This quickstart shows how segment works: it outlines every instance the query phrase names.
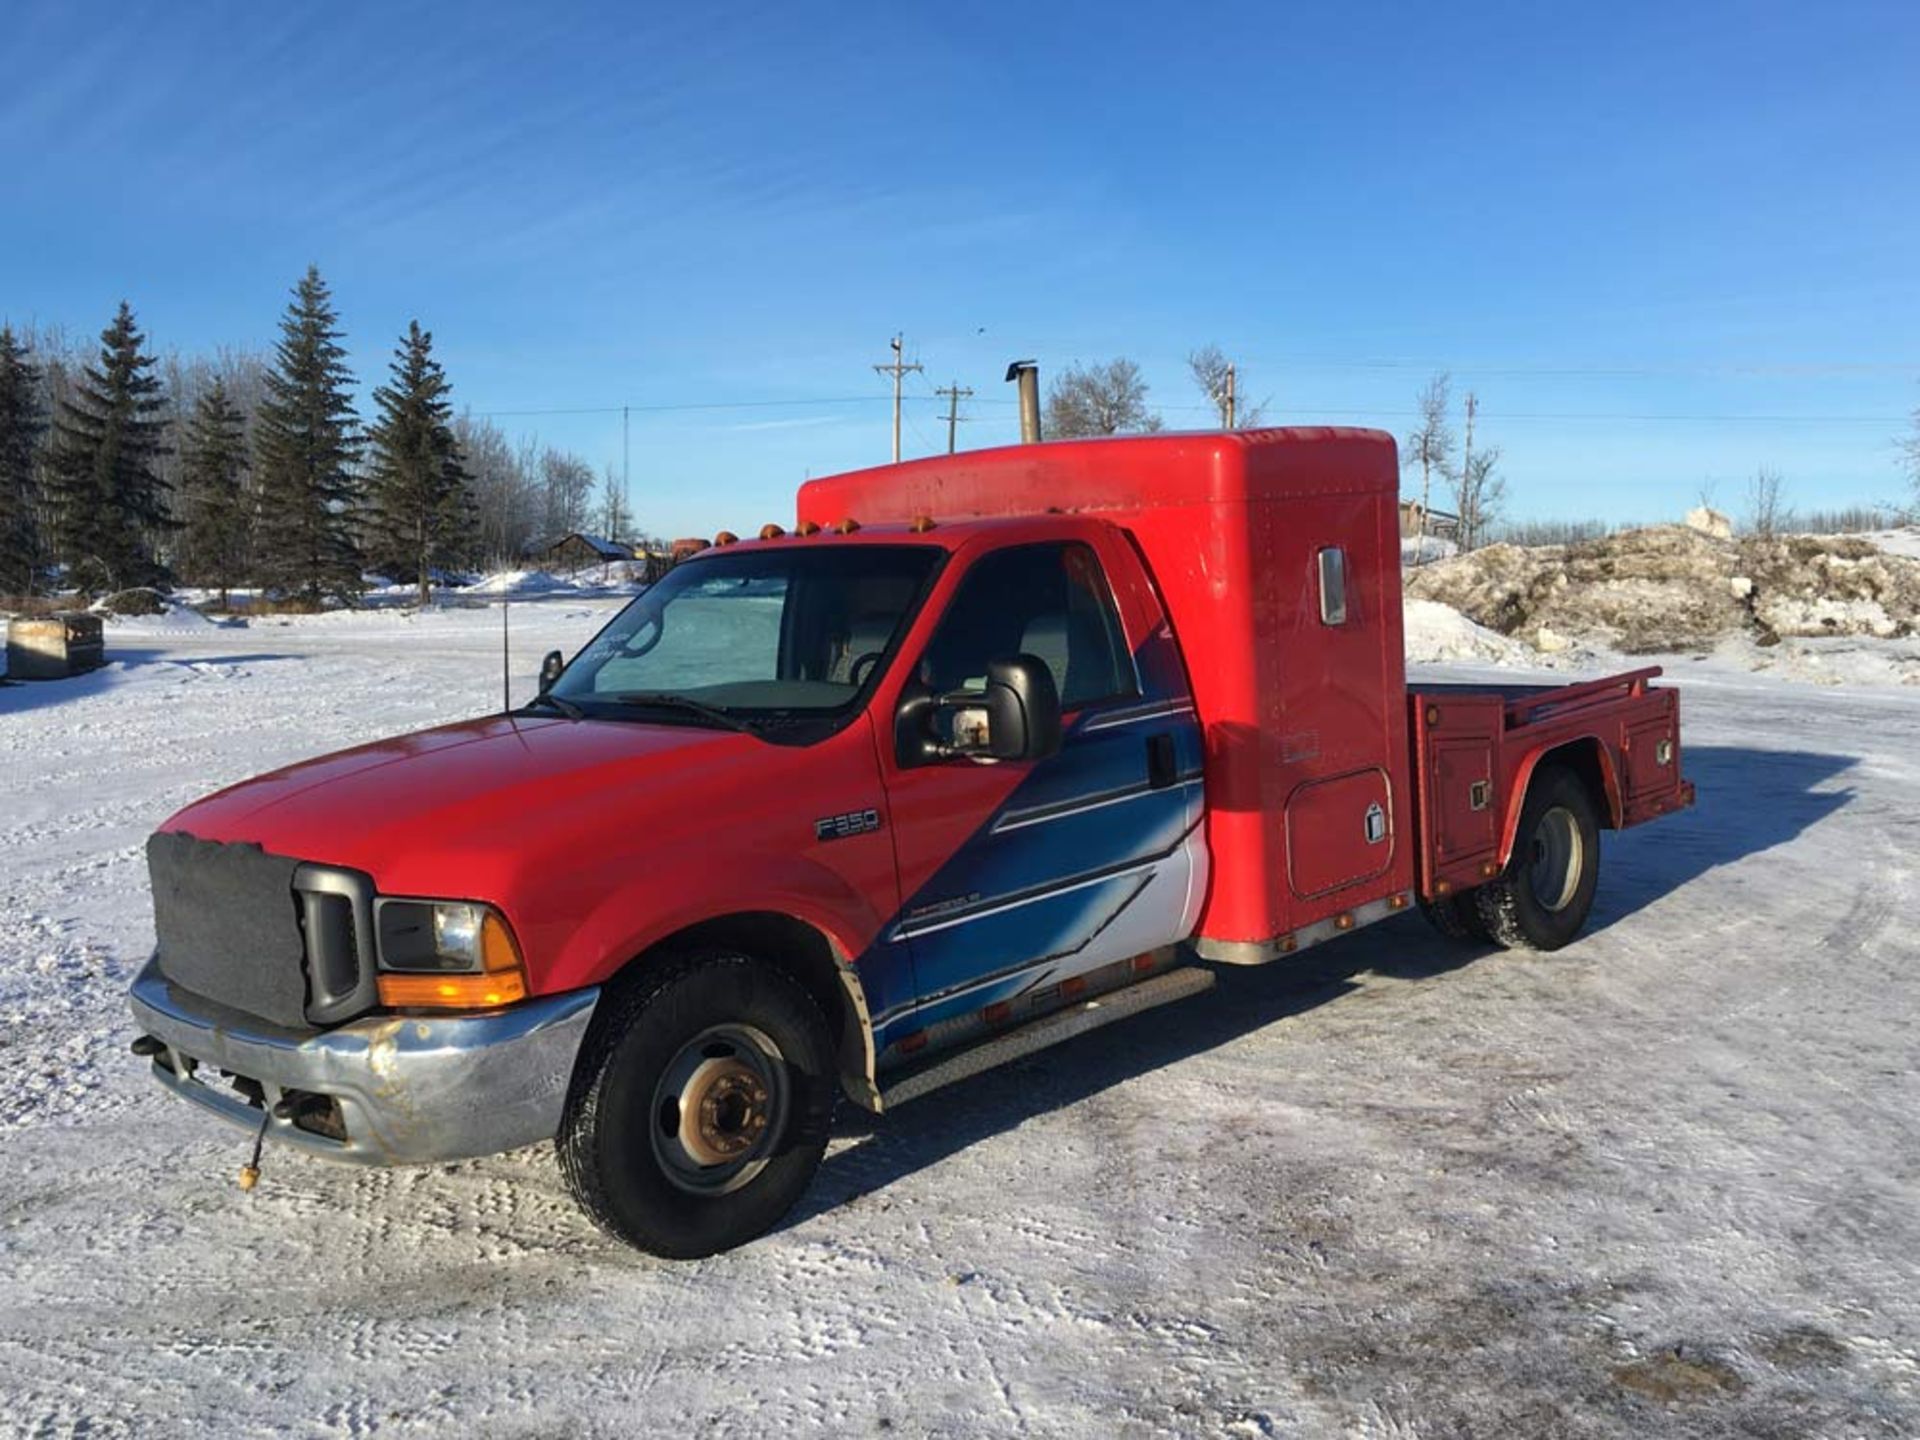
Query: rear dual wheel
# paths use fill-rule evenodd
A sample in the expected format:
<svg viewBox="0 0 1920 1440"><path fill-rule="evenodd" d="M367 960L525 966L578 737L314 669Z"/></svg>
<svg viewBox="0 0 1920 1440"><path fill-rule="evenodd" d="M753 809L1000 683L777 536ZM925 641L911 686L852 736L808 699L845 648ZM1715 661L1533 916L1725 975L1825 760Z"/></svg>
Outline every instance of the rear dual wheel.
<svg viewBox="0 0 1920 1440"><path fill-rule="evenodd" d="M1577 773L1554 765L1536 772L1529 786L1509 863L1499 876L1482 886L1421 902L1423 913L1440 933L1453 940L1540 951L1558 950L1577 936L1589 916L1597 884L1599 853L1598 821L1592 797Z"/></svg>
<svg viewBox="0 0 1920 1440"><path fill-rule="evenodd" d="M1509 948L1552 952L1568 944L1584 926L1592 908L1599 868L1599 826L1593 800L1579 774L1557 766L1536 771L1527 793L1510 860L1500 876L1472 892L1478 917L1493 942Z"/></svg>
<svg viewBox="0 0 1920 1440"><path fill-rule="evenodd" d="M1492 937L1479 915L1476 889L1420 901L1422 912L1435 929L1448 939L1465 943L1492 944Z"/></svg>

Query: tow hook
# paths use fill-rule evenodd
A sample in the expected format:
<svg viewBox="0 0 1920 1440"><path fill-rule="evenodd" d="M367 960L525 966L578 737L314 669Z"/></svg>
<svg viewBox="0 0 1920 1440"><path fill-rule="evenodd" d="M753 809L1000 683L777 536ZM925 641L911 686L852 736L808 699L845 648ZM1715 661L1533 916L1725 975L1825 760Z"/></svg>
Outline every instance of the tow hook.
<svg viewBox="0 0 1920 1440"><path fill-rule="evenodd" d="M250 1161L239 1171L238 1186L244 1192L250 1192L257 1185L260 1175L260 1164L265 1133L268 1125L276 1112L287 1104L282 1100L269 1111L263 1106L261 1124L255 1136Z"/></svg>

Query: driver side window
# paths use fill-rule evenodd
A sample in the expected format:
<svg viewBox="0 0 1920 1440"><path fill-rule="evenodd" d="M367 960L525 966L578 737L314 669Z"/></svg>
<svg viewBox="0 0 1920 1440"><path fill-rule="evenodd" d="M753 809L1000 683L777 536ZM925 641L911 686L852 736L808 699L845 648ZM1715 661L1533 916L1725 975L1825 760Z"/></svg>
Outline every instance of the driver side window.
<svg viewBox="0 0 1920 1440"><path fill-rule="evenodd" d="M985 556L969 569L921 659L919 678L938 694L983 686L988 662L1024 653L1040 658L1051 670L1063 711L1135 694L1137 686L1104 572L1091 546L1076 542L1019 546Z"/></svg>

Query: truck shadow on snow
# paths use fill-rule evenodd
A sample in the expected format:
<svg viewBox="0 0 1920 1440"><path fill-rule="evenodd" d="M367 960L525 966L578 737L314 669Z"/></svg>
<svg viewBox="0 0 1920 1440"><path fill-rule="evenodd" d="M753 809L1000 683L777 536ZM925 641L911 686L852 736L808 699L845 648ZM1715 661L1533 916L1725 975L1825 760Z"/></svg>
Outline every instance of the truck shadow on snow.
<svg viewBox="0 0 1920 1440"><path fill-rule="evenodd" d="M882 1118L842 1106L835 1135L862 1140L828 1156L816 1182L788 1224L846 1205L1039 1115L1088 1099L1104 1090L1220 1047L1280 1020L1333 1003L1359 988L1354 978L1366 972L1414 981L1436 978L1497 953L1492 948L1447 942L1412 914L1310 950L1296 959L1256 968L1219 967L1219 983L1211 991L1074 1039L946 1088ZM1700 792L1697 807L1652 826L1604 837L1600 889L1589 934L1628 918L1708 872L1792 840L1852 801L1853 789L1831 784L1857 764L1857 756L1696 745L1685 752L1685 770Z"/></svg>
<svg viewBox="0 0 1920 1440"><path fill-rule="evenodd" d="M1853 801L1853 786L1834 783L1858 764L1858 756L1797 750L1767 750L1733 746L1693 745L1683 751L1683 774L1696 784L1698 800L1693 808L1665 817L1654 825L1604 835L1599 886L1587 933L1595 933L1629 917L1708 872L1791 841Z"/></svg>
<svg viewBox="0 0 1920 1440"><path fill-rule="evenodd" d="M1224 1046L1274 1023L1333 1002L1359 989L1355 977L1367 972L1420 981L1464 967L1488 952L1445 942L1417 916L1407 914L1307 952L1292 960L1259 967L1215 967L1220 977L1214 989L1070 1040L942 1089L879 1118L843 1104L835 1128L836 1137L862 1137L859 1143L829 1154L814 1184L786 1225L844 1206L1043 1114L1075 1104L1121 1084Z"/></svg>

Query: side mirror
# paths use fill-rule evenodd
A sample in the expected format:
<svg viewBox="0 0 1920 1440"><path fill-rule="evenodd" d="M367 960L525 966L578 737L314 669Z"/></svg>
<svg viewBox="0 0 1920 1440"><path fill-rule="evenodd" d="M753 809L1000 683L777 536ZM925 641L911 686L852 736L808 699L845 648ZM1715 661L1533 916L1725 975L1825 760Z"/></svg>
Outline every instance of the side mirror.
<svg viewBox="0 0 1920 1440"><path fill-rule="evenodd" d="M539 693L544 695L550 690L565 668L564 656L560 650L553 650L546 654L541 664L539 674Z"/></svg>
<svg viewBox="0 0 1920 1440"><path fill-rule="evenodd" d="M896 726L897 749L904 764L922 764L941 759L963 757L984 761L1043 759L1059 751L1063 737L1058 692L1049 667L1037 657L1024 654L988 662L985 688L936 697L922 685L913 687L904 695Z"/></svg>

